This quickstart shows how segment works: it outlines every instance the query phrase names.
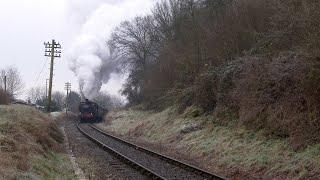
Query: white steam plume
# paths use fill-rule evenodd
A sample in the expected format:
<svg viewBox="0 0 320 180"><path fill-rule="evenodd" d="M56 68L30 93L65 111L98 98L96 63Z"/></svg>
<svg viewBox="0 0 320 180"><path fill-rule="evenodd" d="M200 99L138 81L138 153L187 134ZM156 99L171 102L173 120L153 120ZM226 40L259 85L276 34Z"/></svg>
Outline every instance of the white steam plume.
<svg viewBox="0 0 320 180"><path fill-rule="evenodd" d="M78 79L79 83L83 85L83 92L85 96L91 98L96 96L100 92L102 85L108 83L111 73L115 71L117 63L109 58L109 51L106 43L112 31L121 21L128 20L138 15L142 15L150 11L151 7L156 2L152 0L123 0L121 1L109 0L104 1L100 0L70 0L69 4L70 8L70 18L77 23L80 23L80 30L79 34L73 43L68 54L70 69L74 72ZM77 13L81 13L83 14L77 17Z"/></svg>

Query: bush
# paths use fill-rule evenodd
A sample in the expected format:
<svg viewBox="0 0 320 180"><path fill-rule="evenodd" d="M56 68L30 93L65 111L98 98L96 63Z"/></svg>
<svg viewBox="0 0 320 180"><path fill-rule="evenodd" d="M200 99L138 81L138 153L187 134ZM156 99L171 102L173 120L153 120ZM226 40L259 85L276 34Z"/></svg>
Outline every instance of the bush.
<svg viewBox="0 0 320 180"><path fill-rule="evenodd" d="M286 1L274 1L274 7L276 8L276 12L272 17L272 21L273 27L272 32L273 34L277 33L281 35L280 41L285 49L292 49L301 48L305 51L314 55L315 56L320 56L320 21L320 14L319 10L320 6L320 1L308 0L304 1L300 0L288 0Z"/></svg>
<svg viewBox="0 0 320 180"><path fill-rule="evenodd" d="M4 90L0 89L0 105L8 105L10 102L10 97Z"/></svg>
<svg viewBox="0 0 320 180"><path fill-rule="evenodd" d="M268 57L251 58L247 57L245 62L245 69L241 72L241 76L234 78L235 86L232 90L232 98L237 105L239 116L238 124L244 125L249 128L255 130L263 130L268 135L272 137L283 138L289 138L294 148L299 149L311 144L320 143L320 115L319 111L320 107L320 101L318 100L320 87L319 86L319 80L320 70L319 63L315 62L315 59L304 55L290 52L281 54L272 58Z"/></svg>
<svg viewBox="0 0 320 180"><path fill-rule="evenodd" d="M218 83L217 76L215 72L207 72L209 73L204 73L200 75L200 76L196 82L196 87L195 104L199 106L204 110L208 112L211 111L213 111L216 105L217 101L217 89L219 84Z"/></svg>
<svg viewBox="0 0 320 180"><path fill-rule="evenodd" d="M315 62L312 66L303 83L304 92L310 97L309 99L313 101L314 104L318 106L318 107L320 111L320 101L318 97L320 97L320 58L317 58Z"/></svg>
<svg viewBox="0 0 320 180"><path fill-rule="evenodd" d="M188 87L190 88L186 88L178 92L177 99L176 103L178 104L178 109L179 113L181 113L188 107L192 106L194 104L195 94L196 92L195 87Z"/></svg>

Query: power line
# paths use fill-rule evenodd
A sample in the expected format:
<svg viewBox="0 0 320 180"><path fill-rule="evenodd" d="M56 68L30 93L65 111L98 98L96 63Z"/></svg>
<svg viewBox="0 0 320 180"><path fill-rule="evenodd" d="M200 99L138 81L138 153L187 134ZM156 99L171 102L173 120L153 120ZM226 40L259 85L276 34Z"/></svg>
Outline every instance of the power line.
<svg viewBox="0 0 320 180"><path fill-rule="evenodd" d="M41 69L41 70L38 75L35 81L34 85L36 85L37 86L42 73L43 73L44 70L49 59L50 58L46 58L46 59Z"/></svg>

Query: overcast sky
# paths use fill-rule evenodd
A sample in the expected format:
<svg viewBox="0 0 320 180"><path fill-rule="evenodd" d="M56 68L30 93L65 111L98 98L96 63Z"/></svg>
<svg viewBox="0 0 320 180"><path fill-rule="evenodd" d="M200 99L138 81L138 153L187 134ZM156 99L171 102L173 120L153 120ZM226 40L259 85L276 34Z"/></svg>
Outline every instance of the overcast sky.
<svg viewBox="0 0 320 180"><path fill-rule="evenodd" d="M102 42L106 42L113 28L124 20L132 19L134 16L149 13L156 0L0 0L0 37L1 41L0 48L0 68L2 68L13 65L19 69L25 83L25 91L34 86L44 86L49 72L49 58L44 57L44 47L43 42L54 39L62 44L62 58L56 59L55 63L54 78L54 90L63 91L64 83L68 81L71 82L74 90L78 90L78 83L77 78L70 69L70 63L73 53L77 53L78 48L85 48L83 39L89 36L97 39ZM112 74L108 84L102 87L112 94L116 94L121 86L122 78Z"/></svg>

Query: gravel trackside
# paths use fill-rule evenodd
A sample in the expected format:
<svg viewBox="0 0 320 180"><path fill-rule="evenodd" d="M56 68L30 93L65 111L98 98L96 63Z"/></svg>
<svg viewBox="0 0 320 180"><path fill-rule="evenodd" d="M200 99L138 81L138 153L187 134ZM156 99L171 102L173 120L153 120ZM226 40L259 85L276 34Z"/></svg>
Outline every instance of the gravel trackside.
<svg viewBox="0 0 320 180"><path fill-rule="evenodd" d="M64 126L66 134L69 140L69 144L71 149L72 149L73 153L77 160L76 160L80 167L84 172L85 176L89 179L149 179L146 176L141 174L137 171L121 161L108 152L107 152L88 139L79 132L76 126L76 118L70 118L62 121L61 125Z"/></svg>

